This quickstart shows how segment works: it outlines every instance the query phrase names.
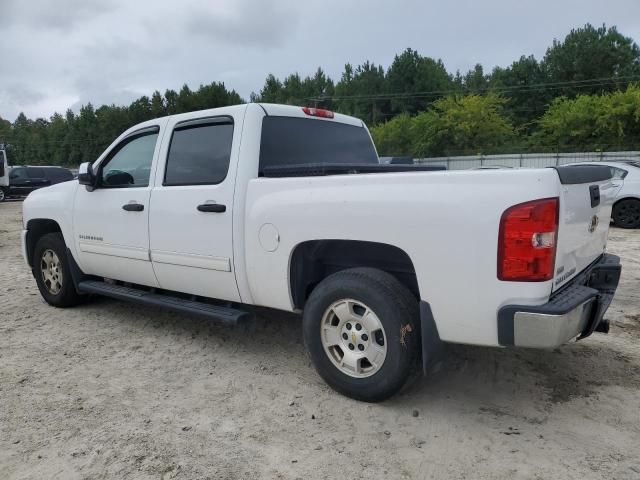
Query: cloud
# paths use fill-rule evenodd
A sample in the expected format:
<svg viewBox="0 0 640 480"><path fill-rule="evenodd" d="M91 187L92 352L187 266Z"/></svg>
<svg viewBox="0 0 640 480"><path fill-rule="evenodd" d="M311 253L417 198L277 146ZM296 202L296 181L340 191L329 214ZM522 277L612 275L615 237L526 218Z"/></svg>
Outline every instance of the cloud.
<svg viewBox="0 0 640 480"><path fill-rule="evenodd" d="M236 47L244 47L271 48L282 46L289 35L297 25L296 7L291 4L276 1L270 2L258 2L247 0L239 0L232 3L232 8L226 9L220 9L218 4L208 3L196 9L190 13L185 23L187 32L199 35L214 41Z"/></svg>
<svg viewBox="0 0 640 480"><path fill-rule="evenodd" d="M532 3L498 0L446 2L431 0L189 0L0 0L0 116L13 121L21 110L32 117L49 115L86 103L127 104L140 95L150 95L154 90L179 89L185 82L193 88L219 80L248 99L250 92L260 90L269 72L281 78L293 72L311 76L319 65L336 81L347 61L356 65L369 60L388 68L395 54L410 46L424 55L442 59L449 71L466 71L479 61L489 72L494 65L507 65L524 53L541 57L554 38L563 38L570 29L587 23L617 25L622 33L640 41L640 1L624 0L609 3L592 0L542 0Z"/></svg>
<svg viewBox="0 0 640 480"><path fill-rule="evenodd" d="M2 17L3 25L22 25L44 29L52 29L62 31L68 31L78 23L97 18L103 14L114 10L116 6L112 1L106 0L58 0L54 1L46 0L3 0Z"/></svg>

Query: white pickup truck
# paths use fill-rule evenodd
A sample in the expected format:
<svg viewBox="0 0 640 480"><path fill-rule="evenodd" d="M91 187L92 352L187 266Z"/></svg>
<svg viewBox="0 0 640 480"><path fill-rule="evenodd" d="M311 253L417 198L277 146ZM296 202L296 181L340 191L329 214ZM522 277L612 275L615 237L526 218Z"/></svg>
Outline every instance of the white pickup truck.
<svg viewBox="0 0 640 480"><path fill-rule="evenodd" d="M621 275L619 258L605 253L611 208L609 168L594 166L485 171L431 171L420 165L380 164L370 134L361 120L320 109L262 104L249 104L164 117L132 127L115 140L95 162L81 165L78 180L34 191L24 202L23 254L47 303L57 307L71 307L92 293L201 315L232 324L248 316L249 304L302 313L303 337L318 373L336 390L363 401L380 401L401 389L419 357L426 366L443 341L489 346L551 348L608 328L604 317Z"/></svg>

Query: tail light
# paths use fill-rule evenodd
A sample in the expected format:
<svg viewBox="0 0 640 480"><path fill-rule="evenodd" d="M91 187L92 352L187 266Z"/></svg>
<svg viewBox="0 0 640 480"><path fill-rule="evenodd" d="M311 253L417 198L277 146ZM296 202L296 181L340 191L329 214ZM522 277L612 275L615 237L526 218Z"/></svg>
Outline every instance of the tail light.
<svg viewBox="0 0 640 480"><path fill-rule="evenodd" d="M553 278L557 241L559 214L559 198L547 198L524 203L513 206L506 210L501 217L498 244L498 256L497 275L499 280L536 282L547 281Z"/></svg>
<svg viewBox="0 0 640 480"><path fill-rule="evenodd" d="M307 107L303 107L302 109L304 113L310 116L314 116L322 118L334 118L334 114L332 111L324 109L319 108Z"/></svg>

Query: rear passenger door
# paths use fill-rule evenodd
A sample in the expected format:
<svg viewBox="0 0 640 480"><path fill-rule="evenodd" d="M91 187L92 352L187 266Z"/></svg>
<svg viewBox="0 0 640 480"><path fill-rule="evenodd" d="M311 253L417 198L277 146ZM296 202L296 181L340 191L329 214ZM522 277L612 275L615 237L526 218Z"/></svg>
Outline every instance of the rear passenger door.
<svg viewBox="0 0 640 480"><path fill-rule="evenodd" d="M161 288L195 295L234 301L240 301L234 273L232 235L232 215L234 184L240 134L232 116L217 116L183 121L170 120L163 142L155 186L152 192L149 224L151 257L155 274Z"/></svg>

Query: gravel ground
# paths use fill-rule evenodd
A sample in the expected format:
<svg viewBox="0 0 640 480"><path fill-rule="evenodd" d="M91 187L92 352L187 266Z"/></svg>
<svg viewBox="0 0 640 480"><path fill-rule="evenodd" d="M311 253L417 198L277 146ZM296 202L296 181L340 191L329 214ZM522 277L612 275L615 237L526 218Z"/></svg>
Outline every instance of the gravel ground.
<svg viewBox="0 0 640 480"><path fill-rule="evenodd" d="M608 315L612 322L612 331L553 351L531 351L452 346L441 369L426 378L419 377L400 394L383 404L369 405L347 399L331 391L314 372L302 345L300 322L296 316L266 310L247 326L228 329L197 318L100 298L75 309L59 310L44 304L19 253L20 202L0 203L0 479L34 478L85 479L117 478L192 479L424 478L435 479L640 479L640 231L611 230L609 250L623 257L623 280Z"/></svg>

